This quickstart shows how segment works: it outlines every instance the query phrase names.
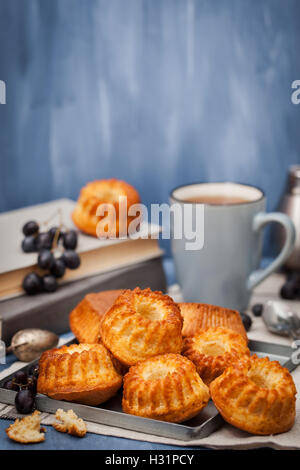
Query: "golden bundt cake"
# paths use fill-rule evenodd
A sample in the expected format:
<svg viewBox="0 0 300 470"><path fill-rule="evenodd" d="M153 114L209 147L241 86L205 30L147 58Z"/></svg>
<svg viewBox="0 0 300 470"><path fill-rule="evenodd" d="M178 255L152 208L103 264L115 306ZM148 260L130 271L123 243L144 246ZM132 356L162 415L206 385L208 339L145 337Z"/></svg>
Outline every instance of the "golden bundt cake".
<svg viewBox="0 0 300 470"><path fill-rule="evenodd" d="M184 344L182 353L187 357L195 364L197 371L204 382L207 385L217 377L222 374L225 369L245 355L251 355L245 339L239 334L231 330L220 327L215 328L210 328L201 331L194 336L190 337L184 339Z"/></svg>
<svg viewBox="0 0 300 470"><path fill-rule="evenodd" d="M93 293L87 294L84 298L75 308L71 313L69 319L71 331L72 331L77 339L81 343L95 343L99 342L100 332L100 321L105 312L111 307L116 299L123 290L110 290L97 293Z"/></svg>
<svg viewBox="0 0 300 470"><path fill-rule="evenodd" d="M80 230L88 234L96 237L97 235L96 231L97 225L101 219L107 216L107 214L102 217L97 216L96 213L97 209L100 204L112 204L115 210L116 216L116 232L115 234L108 229L105 234L108 236L119 235L119 198L124 195L127 199L127 208L129 209L132 205L140 203L140 197L135 188L126 182L115 179L108 179L106 180L97 180L89 183L81 189L78 200L72 215L73 222ZM126 219L122 221L127 233L128 225L136 217L126 216ZM113 230L112 225L110 228Z"/></svg>
<svg viewBox="0 0 300 470"><path fill-rule="evenodd" d="M153 292L148 288L144 290L137 288L132 291L128 290L124 291L117 299L113 305L105 314L102 319L100 328L101 338L104 344L112 353L115 357L125 365L130 366L136 364L137 362L159 354L170 353L180 353L182 346L182 318L178 307L169 296L164 295L160 292Z"/></svg>
<svg viewBox="0 0 300 470"><path fill-rule="evenodd" d="M222 327L230 329L242 335L248 343L247 334L238 311L209 304L193 303L179 303L180 310L184 320L182 333L184 337L193 336L201 330L204 330L210 327Z"/></svg>
<svg viewBox="0 0 300 470"><path fill-rule="evenodd" d="M164 354L140 362L136 365L131 367L129 371L124 378L124 387L122 405L124 412L135 415L158 420L174 422L181 422L190 419L201 411L207 404L209 400L209 390L197 373L194 364L186 358L177 354Z"/></svg>
<svg viewBox="0 0 300 470"><path fill-rule="evenodd" d="M74 344L72 345L50 350L43 353L39 362L39 374L37 388L39 393L45 394L54 399L70 401L90 405L97 405L107 400L116 393L122 384L122 376L116 371L110 354L102 344Z"/></svg>
<svg viewBox="0 0 300 470"><path fill-rule="evenodd" d="M216 407L226 421L236 427L253 434L264 435L275 434L288 431L293 426L295 415L295 400L296 390L293 379L288 370L275 361L270 361L268 357L260 358L254 355L249 358L229 367L216 379L210 385L211 396Z"/></svg>

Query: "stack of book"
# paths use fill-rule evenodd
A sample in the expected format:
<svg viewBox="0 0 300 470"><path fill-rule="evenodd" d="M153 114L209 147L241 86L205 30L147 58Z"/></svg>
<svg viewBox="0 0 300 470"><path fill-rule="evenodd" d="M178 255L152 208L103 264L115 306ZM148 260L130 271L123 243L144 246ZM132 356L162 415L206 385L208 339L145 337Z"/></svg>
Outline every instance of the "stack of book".
<svg viewBox="0 0 300 470"><path fill-rule="evenodd" d="M133 288L137 286L165 291L166 285L161 259L163 253L158 244L159 227L142 222L139 239L102 240L79 233L77 251L81 259L80 267L75 270L67 270L65 276L59 282L59 289L53 293L42 293L31 297L23 293L22 284L25 275L32 271L40 272L37 264L37 253L24 253L20 247L23 239L22 228L25 223L31 220L35 220L39 223L49 220L52 215L60 212L64 225L68 228L75 228L72 223L71 216L75 202L67 199L62 199L51 202L0 214L1 243L0 248L0 313L3 323L3 340L8 341L15 332L23 328L35 327L48 329L59 334L68 330L68 316L70 312L83 297L87 293L110 289ZM49 227L58 224L54 217Z"/></svg>

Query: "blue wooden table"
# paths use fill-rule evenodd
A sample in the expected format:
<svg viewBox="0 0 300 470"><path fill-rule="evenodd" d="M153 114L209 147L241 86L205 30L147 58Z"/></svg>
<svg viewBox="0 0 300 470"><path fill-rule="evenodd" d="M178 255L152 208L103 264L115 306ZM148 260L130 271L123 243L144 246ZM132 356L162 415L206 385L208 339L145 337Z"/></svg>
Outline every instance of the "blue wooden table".
<svg viewBox="0 0 300 470"><path fill-rule="evenodd" d="M180 450L188 449L182 447L161 445L152 443L100 435L89 433L88 432L84 438L79 438L58 432L53 429L52 426L45 426L47 430L45 442L37 444L27 445L19 444L9 439L6 435L5 430L12 421L8 420L0 419L0 450L24 450L28 449L32 450L36 449L41 450L122 450L160 450L164 449L169 450ZM190 446L188 450L194 450Z"/></svg>

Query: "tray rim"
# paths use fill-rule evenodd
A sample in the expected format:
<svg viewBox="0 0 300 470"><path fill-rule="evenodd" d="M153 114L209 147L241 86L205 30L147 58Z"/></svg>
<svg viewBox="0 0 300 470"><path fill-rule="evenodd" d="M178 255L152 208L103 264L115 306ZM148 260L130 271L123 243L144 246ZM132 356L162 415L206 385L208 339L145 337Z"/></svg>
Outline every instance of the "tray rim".
<svg viewBox="0 0 300 470"><path fill-rule="evenodd" d="M173 423L145 418L128 414L118 411L70 402L51 399L45 395L37 394L36 399L36 406L41 412L54 413L59 408L66 410L71 408L81 416L85 420L99 424L127 429L131 431L164 437L173 438L184 441L203 438L220 428L224 421L219 412L209 418L200 425L193 427L185 425L185 423ZM293 364L291 360L291 355L294 350L291 346L249 339L249 348L255 352L279 355L287 358L283 365L291 371L295 369L300 364ZM0 379L0 402L10 405L14 405L15 396L17 392L2 388L4 382L14 375L15 371ZM38 362L38 358L17 370L29 369L33 365ZM66 344L70 344L74 342L75 338L71 338Z"/></svg>

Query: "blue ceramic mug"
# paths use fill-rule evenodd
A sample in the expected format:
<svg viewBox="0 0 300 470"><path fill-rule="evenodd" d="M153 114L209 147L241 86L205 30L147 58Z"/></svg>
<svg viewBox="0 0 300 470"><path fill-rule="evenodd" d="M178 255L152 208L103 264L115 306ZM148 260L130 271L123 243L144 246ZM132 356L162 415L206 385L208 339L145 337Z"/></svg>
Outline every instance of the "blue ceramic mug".
<svg viewBox="0 0 300 470"><path fill-rule="evenodd" d="M170 203L173 208L180 206L184 210L188 205L199 206L204 210L203 225L203 248L195 250L186 250L187 245L190 241L184 234L179 238L174 236L176 220L176 210L171 227L171 243L177 277L182 290L185 301L207 303L240 310L247 308L253 288L261 282L281 266L290 254L293 248L295 240L295 228L290 218L284 214L276 212L265 213L266 199L263 191L253 186L227 182L221 183L198 183L177 187L170 193ZM262 251L263 227L270 222L276 222L282 225L286 234L285 244L275 260L263 269L259 269ZM185 215L184 224L193 223L186 217L193 217L192 212L188 211Z"/></svg>

